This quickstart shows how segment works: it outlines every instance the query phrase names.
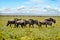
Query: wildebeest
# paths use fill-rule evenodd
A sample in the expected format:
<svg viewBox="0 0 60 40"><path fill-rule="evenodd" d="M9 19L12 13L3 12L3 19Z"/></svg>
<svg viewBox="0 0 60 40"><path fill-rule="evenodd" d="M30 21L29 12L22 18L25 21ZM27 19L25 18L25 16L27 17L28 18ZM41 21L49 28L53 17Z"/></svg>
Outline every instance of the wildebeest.
<svg viewBox="0 0 60 40"><path fill-rule="evenodd" d="M25 20L19 20L15 22L15 27L18 27L20 24L22 28L27 25L25 25Z"/></svg>
<svg viewBox="0 0 60 40"><path fill-rule="evenodd" d="M47 24L48 25L52 26L52 23L56 23L56 20L52 18L48 18L48 19L43 20L45 21L39 22L40 24L40 28L42 25L46 25L47 28Z"/></svg>
<svg viewBox="0 0 60 40"><path fill-rule="evenodd" d="M39 20L30 19L26 20L24 19L20 19L14 18L14 20L10 20L7 22L7 26L10 25L10 27L12 23L13 25L14 23L15 27L18 27L20 24L23 29L24 26L25 28L28 23L30 28L32 26L33 28L35 23L36 25L41 27L42 25L46 25L47 28L47 24L48 25L52 26L52 23L56 23L56 20L52 18L45 19L44 21L40 22L37 21Z"/></svg>
<svg viewBox="0 0 60 40"><path fill-rule="evenodd" d="M38 25L38 21L37 20L29 19L28 20L24 20L16 21L15 23L17 27L20 25L21 25L22 29L24 26L25 28L28 23L30 28L31 26L34 27L33 25L35 24Z"/></svg>
<svg viewBox="0 0 60 40"><path fill-rule="evenodd" d="M56 20L52 18L49 18L44 20L45 21L50 21L54 23L56 23Z"/></svg>
<svg viewBox="0 0 60 40"><path fill-rule="evenodd" d="M34 27L34 24L38 25L38 21L37 20L29 19L28 22L30 28L31 26Z"/></svg>
<svg viewBox="0 0 60 40"><path fill-rule="evenodd" d="M14 18L14 20L8 20L8 21L6 26L10 25L11 28L11 24L15 24L16 21L21 20L21 19Z"/></svg>

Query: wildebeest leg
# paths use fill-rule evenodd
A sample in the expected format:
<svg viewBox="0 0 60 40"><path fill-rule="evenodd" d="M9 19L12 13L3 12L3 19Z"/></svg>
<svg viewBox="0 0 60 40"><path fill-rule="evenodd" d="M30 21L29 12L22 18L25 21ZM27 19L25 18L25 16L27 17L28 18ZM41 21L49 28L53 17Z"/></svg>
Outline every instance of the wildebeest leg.
<svg viewBox="0 0 60 40"><path fill-rule="evenodd" d="M41 26L43 25L40 21L39 26L39 27L43 27Z"/></svg>
<svg viewBox="0 0 60 40"><path fill-rule="evenodd" d="M16 24L16 25L18 29L19 24Z"/></svg>
<svg viewBox="0 0 60 40"><path fill-rule="evenodd" d="M20 26L23 28L23 25Z"/></svg>
<svg viewBox="0 0 60 40"><path fill-rule="evenodd" d="M31 24L29 24L29 29L31 26Z"/></svg>
<svg viewBox="0 0 60 40"><path fill-rule="evenodd" d="M42 24L40 24L40 27L42 27Z"/></svg>
<svg viewBox="0 0 60 40"><path fill-rule="evenodd" d="M18 25L14 24L14 28L15 27Z"/></svg>
<svg viewBox="0 0 60 40"><path fill-rule="evenodd" d="M34 27L34 25L32 24L33 29Z"/></svg>
<svg viewBox="0 0 60 40"><path fill-rule="evenodd" d="M24 24L25 27L28 27L26 25L28 24Z"/></svg>
<svg viewBox="0 0 60 40"><path fill-rule="evenodd" d="M50 25L52 28L52 23ZM53 27L54 27L54 26L53 25Z"/></svg>
<svg viewBox="0 0 60 40"><path fill-rule="evenodd" d="M46 23L46 27L47 29L47 25Z"/></svg>
<svg viewBox="0 0 60 40"><path fill-rule="evenodd" d="M49 25L52 26L52 24Z"/></svg>
<svg viewBox="0 0 60 40"><path fill-rule="evenodd" d="M8 22L6 26L10 25L9 24Z"/></svg>
<svg viewBox="0 0 60 40"><path fill-rule="evenodd" d="M23 26L28 27L26 25L28 24L24 23Z"/></svg>
<svg viewBox="0 0 60 40"><path fill-rule="evenodd" d="M10 26L11 28L11 23Z"/></svg>

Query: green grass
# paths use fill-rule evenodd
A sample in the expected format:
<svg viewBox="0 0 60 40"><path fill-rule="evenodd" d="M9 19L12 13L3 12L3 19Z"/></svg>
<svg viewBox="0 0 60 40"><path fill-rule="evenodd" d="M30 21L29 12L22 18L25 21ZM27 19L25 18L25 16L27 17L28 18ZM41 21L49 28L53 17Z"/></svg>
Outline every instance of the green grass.
<svg viewBox="0 0 60 40"><path fill-rule="evenodd" d="M27 19L31 19L29 18L34 19L35 19L39 21L41 21L45 19L46 18L50 18L48 17L43 17L45 16L39 17L34 17L30 16L32 17L24 16L16 16L18 17L14 16L10 17L12 16L0 16L0 40L4 40L2 39L9 40L60 40L60 17L55 17L49 16L51 17L55 19L56 19L57 23L52 25L55 27L48 26L47 29L43 24L42 28L40 28L36 25L34 25L34 28L29 28L28 24L27 27L28 28L24 28L18 27L20 28L14 28L13 24L12 27L8 26L8 28L6 25L7 21L15 18Z"/></svg>

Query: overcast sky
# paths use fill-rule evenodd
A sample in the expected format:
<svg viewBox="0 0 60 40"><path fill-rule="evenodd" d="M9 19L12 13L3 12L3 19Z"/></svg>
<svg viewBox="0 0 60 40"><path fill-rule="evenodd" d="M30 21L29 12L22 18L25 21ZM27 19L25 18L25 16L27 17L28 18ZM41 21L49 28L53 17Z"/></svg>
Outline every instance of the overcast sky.
<svg viewBox="0 0 60 40"><path fill-rule="evenodd" d="M39 15L52 16L60 16L60 0L0 0L0 15Z"/></svg>

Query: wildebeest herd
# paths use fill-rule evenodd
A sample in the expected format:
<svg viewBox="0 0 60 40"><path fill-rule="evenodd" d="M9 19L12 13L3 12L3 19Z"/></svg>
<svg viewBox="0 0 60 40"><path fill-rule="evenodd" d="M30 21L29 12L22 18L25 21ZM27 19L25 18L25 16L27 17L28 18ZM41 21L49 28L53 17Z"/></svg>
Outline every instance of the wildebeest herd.
<svg viewBox="0 0 60 40"><path fill-rule="evenodd" d="M30 28L32 26L33 28L35 23L38 27L42 27L42 25L46 25L47 28L47 24L48 25L52 26L52 23L56 23L56 20L52 18L48 18L43 20L44 21L33 20L35 19L31 19L25 20L27 19L22 19L14 18L14 20L8 20L7 25L6 26L10 25L11 27L11 24L14 24L14 27L19 27L20 24L23 29L24 26L25 28L28 23Z"/></svg>

